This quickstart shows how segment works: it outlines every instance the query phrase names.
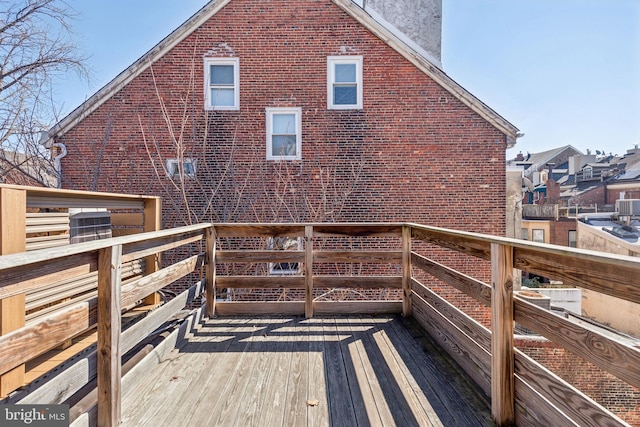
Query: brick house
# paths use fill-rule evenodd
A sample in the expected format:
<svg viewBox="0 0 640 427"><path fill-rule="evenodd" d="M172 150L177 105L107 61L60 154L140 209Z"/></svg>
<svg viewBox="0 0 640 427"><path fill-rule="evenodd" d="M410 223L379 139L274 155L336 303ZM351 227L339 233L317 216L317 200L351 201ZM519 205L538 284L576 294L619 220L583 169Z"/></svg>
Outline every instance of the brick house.
<svg viewBox="0 0 640 427"><path fill-rule="evenodd" d="M63 187L162 195L165 227L198 221L413 221L499 235L504 235L505 211L505 149L515 144L516 128L452 80L439 67L439 53L423 49L377 13L349 0L268 1L216 0L207 5L50 130L50 141L65 144L68 153L62 161ZM435 15L441 13L441 0L421 2L435 7Z"/></svg>

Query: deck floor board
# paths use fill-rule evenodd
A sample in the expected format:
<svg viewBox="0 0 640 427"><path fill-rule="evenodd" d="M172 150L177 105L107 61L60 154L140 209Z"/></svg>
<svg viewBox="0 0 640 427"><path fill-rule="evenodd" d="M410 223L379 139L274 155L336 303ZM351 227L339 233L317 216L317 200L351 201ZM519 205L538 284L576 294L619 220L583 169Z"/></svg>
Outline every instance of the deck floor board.
<svg viewBox="0 0 640 427"><path fill-rule="evenodd" d="M441 364L442 357L428 353L437 351L420 344L429 337L417 336L405 319L393 316L344 316L306 319L299 317L205 319L168 360L162 362L123 399L123 426L223 426L232 425L255 426L403 426L407 425L428 426L448 425L465 426L492 425L489 407L475 389L455 390L468 382L450 365Z"/></svg>

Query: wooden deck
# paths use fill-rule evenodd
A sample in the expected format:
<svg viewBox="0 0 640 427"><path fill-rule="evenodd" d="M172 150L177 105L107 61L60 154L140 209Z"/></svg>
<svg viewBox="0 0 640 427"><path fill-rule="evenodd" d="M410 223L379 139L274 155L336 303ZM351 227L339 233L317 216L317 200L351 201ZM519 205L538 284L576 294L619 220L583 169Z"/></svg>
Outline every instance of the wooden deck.
<svg viewBox="0 0 640 427"><path fill-rule="evenodd" d="M124 426L327 426L439 426L474 426L493 425L487 399L431 342L412 321L394 316L352 316L306 319L301 317L241 318L236 317L207 319L197 326L184 343L123 397L122 418Z"/></svg>

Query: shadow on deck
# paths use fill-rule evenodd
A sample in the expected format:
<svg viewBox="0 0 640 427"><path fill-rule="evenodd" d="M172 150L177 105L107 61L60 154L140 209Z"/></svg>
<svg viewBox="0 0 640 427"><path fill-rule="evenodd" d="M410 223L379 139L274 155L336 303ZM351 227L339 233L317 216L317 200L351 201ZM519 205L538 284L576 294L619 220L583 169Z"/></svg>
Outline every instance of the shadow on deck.
<svg viewBox="0 0 640 427"><path fill-rule="evenodd" d="M370 425L427 426L445 425L468 426L493 425L487 398L438 348L414 321L396 316L351 316L318 318L288 317L255 318L241 317L206 319L196 326L177 349L139 384L123 396L122 411L123 425L135 426L180 425L255 425L366 426Z"/></svg>

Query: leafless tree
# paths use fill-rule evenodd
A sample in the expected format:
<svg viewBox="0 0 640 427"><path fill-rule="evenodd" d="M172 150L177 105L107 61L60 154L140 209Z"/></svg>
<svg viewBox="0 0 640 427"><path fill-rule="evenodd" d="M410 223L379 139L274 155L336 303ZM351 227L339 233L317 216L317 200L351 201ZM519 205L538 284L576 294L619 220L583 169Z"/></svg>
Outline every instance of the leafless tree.
<svg viewBox="0 0 640 427"><path fill-rule="evenodd" d="M50 186L49 174L53 169L50 152L39 147L39 133L49 128L56 117L52 88L54 77L62 73L75 72L83 79L87 76L83 58L73 41L70 23L75 14L63 0L36 0L8 1L0 0L0 160L4 166L0 172L10 171L23 173L28 179ZM16 157L13 153L21 153Z"/></svg>

